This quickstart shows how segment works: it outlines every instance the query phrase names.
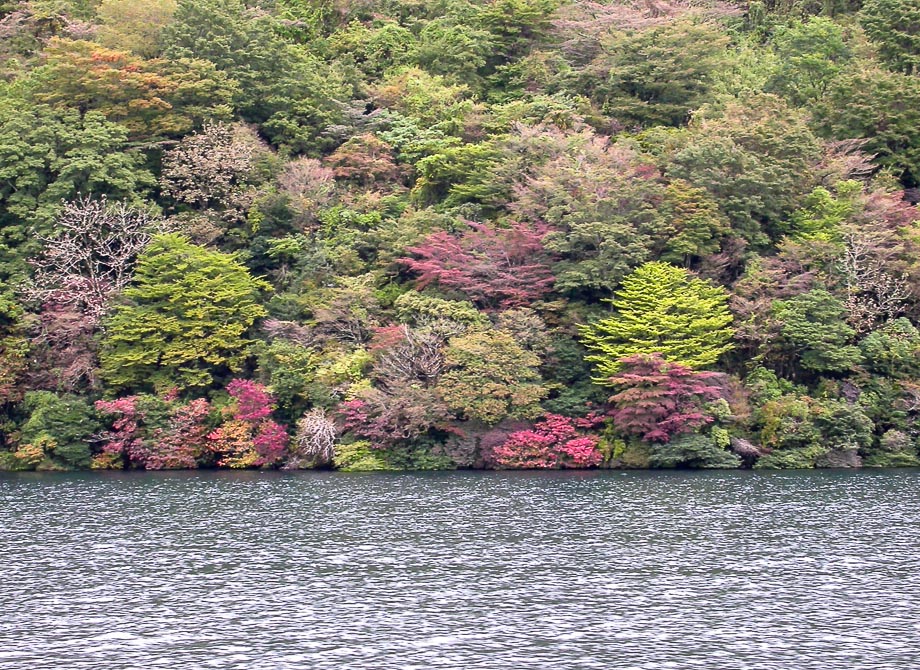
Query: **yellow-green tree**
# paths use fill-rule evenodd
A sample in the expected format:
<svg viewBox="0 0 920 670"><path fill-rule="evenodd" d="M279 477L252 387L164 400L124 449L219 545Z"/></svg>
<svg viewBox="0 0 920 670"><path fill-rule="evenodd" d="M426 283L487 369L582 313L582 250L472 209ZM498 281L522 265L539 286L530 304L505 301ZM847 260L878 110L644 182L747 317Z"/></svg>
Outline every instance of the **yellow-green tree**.
<svg viewBox="0 0 920 670"><path fill-rule="evenodd" d="M194 245L180 235L168 234L155 237L138 262L133 285L123 292L128 302L116 310L107 324L101 357L103 375L111 388L153 389L208 387L218 373L239 370L249 355L250 340L245 335L255 321L267 313L257 300L259 290L271 288L266 282L251 277L247 269L232 256Z"/></svg>
<svg viewBox="0 0 920 670"><path fill-rule="evenodd" d="M613 316L581 327L582 341L592 353L586 359L595 364L595 382L605 384L619 371L622 359L638 354L647 355L658 353L666 360L696 369L712 365L723 354L732 348L732 316L727 308L727 291L691 275L687 270L661 262L650 262L641 266L625 278L615 297L610 301L617 311Z"/></svg>

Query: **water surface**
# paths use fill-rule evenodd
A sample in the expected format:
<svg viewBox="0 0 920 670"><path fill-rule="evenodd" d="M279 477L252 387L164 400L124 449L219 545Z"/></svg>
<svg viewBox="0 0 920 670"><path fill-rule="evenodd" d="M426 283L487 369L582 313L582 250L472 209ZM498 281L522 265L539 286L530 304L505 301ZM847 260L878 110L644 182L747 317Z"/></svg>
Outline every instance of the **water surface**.
<svg viewBox="0 0 920 670"><path fill-rule="evenodd" d="M0 668L122 670L139 668L328 669L583 669L832 670L920 668L920 471L635 473L606 472L369 474L317 473L168 473L0 474Z"/></svg>

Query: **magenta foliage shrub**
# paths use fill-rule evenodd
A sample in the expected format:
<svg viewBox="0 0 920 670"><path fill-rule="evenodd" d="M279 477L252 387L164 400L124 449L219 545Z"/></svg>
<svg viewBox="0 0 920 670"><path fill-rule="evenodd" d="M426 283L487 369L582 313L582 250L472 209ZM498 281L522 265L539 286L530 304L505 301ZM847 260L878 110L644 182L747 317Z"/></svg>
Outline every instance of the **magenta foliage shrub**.
<svg viewBox="0 0 920 670"><path fill-rule="evenodd" d="M95 461L96 467L133 467L151 470L196 468L201 457L206 451L207 422L211 408L207 400L200 399L184 404L177 402L173 394L162 398L151 396L130 396L111 401L101 400L95 403L96 410L112 417L110 428L98 436L102 449Z"/></svg>
<svg viewBox="0 0 920 670"><path fill-rule="evenodd" d="M235 379L228 384L227 391L236 400L234 419L255 422L270 416L273 408L274 399L264 385L249 380Z"/></svg>
<svg viewBox="0 0 920 670"><path fill-rule="evenodd" d="M110 429L104 432L99 436L102 447L101 452L108 462L115 463L121 463L124 458L128 463L143 467L146 457L146 450L143 443L143 432L140 427L143 417L137 407L137 396L129 396L111 401L100 400L95 403L95 409L101 413L114 416Z"/></svg>
<svg viewBox="0 0 920 670"><path fill-rule="evenodd" d="M470 228L458 237L444 231L430 234L421 245L408 249L416 258L401 258L401 262L419 275L417 285L420 289L434 282L445 288L461 291L478 304L486 308L510 308L529 304L545 295L552 287L554 280L549 267L551 259L542 244L542 240L549 230L547 226L512 222L509 228L496 228L490 225L468 222Z"/></svg>
<svg viewBox="0 0 920 670"><path fill-rule="evenodd" d="M609 381L620 390L608 400L612 406L609 414L620 433L639 437L648 442L668 443L673 436L693 431L713 421L713 417L706 413L705 404L722 396L721 388L711 383L721 376L717 373L692 370L686 366L665 361L660 354L631 356L622 360L622 370Z"/></svg>
<svg viewBox="0 0 920 670"><path fill-rule="evenodd" d="M598 465L602 459L602 455L598 449L598 439L594 436L583 435L578 432L577 427L586 427L589 422L585 422L555 414L546 414L543 419L530 429L512 432L502 444L492 449L489 459L492 465L499 468L532 469L577 468L586 468Z"/></svg>
<svg viewBox="0 0 920 670"><path fill-rule="evenodd" d="M209 402L204 399L196 399L185 405L180 405L172 412L166 429L158 429L154 432L153 443L155 447L149 454L145 465L147 469L184 469L197 467L197 460L207 451L208 419L211 409Z"/></svg>
<svg viewBox="0 0 920 670"><path fill-rule="evenodd" d="M209 448L218 455L218 465L234 468L262 467L278 464L290 442L285 427L271 419L271 413L274 408L274 399L264 385L248 380L233 380L228 384L227 389L233 401L225 411L226 420L219 428L208 435Z"/></svg>

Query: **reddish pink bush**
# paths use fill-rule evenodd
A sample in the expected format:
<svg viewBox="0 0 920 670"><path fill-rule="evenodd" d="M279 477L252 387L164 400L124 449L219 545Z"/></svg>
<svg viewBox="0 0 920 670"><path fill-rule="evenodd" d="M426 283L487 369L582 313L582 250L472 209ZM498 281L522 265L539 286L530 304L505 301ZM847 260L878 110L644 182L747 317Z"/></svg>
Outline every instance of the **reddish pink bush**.
<svg viewBox="0 0 920 670"><path fill-rule="evenodd" d="M554 414L547 414L531 429L512 432L502 444L492 449L488 459L493 466L500 468L527 469L583 468L597 466L603 458L597 447L598 441L597 437L578 434L577 424L585 424L574 419Z"/></svg>
<svg viewBox="0 0 920 670"><path fill-rule="evenodd" d="M199 399L186 404L176 403L175 394L168 394L162 398L151 396L130 396L110 401L100 400L95 403L96 411L113 417L111 427L98 436L102 447L94 466L106 468L133 467L151 470L197 468L199 458L206 452L207 420L211 409L207 400Z"/></svg>
<svg viewBox="0 0 920 670"><path fill-rule="evenodd" d="M234 468L262 467L278 464L290 441L285 427L270 418L274 405L274 399L264 385L247 380L232 380L226 388L234 401L225 410L226 422L207 436L209 449L218 455L218 465Z"/></svg>
<svg viewBox="0 0 920 670"><path fill-rule="evenodd" d="M267 391L264 385L248 380L234 379L227 386L228 393L236 400L234 419L246 421L258 421L269 416L273 410L274 399Z"/></svg>
<svg viewBox="0 0 920 670"><path fill-rule="evenodd" d="M185 405L180 405L172 411L167 427L154 431L153 448L149 452L145 465L147 469L189 469L197 467L198 460L207 450L207 436L208 432L207 421L212 406L204 399L196 399Z"/></svg>

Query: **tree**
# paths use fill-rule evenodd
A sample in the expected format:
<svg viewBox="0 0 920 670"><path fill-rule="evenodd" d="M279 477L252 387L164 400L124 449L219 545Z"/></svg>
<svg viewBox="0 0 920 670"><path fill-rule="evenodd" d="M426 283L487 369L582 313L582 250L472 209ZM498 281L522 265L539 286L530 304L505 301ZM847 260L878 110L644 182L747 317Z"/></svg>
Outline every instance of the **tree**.
<svg viewBox="0 0 920 670"><path fill-rule="evenodd" d="M285 469L299 469L324 465L331 463L335 455L334 448L338 438L338 430L333 420L327 416L323 408L313 408L302 416L297 422L297 429L289 455L284 465Z"/></svg>
<svg viewBox="0 0 920 670"><path fill-rule="evenodd" d="M46 302L38 314L27 318L26 322L31 345L28 368L25 372L23 382L27 388L71 392L95 390L99 388L98 361L98 319L71 305L62 305L52 302Z"/></svg>
<svg viewBox="0 0 920 670"><path fill-rule="evenodd" d="M21 401L24 390L21 385L21 377L27 368L30 345L23 323L23 310L11 294L4 291L0 293L0 412L9 405ZM0 436L0 445L4 441Z"/></svg>
<svg viewBox="0 0 920 670"><path fill-rule="evenodd" d="M456 237L447 232L439 232L431 235L420 245L407 249L417 257L400 260L419 276L416 286L420 289L434 282L447 289L459 290L481 306L491 309L504 309L524 305L538 299L550 290L554 279L549 268L549 258L540 242L547 233L547 228L512 222L507 229L468 221L469 229Z"/></svg>
<svg viewBox="0 0 920 670"><path fill-rule="evenodd" d="M218 465L237 469L277 465L288 447L289 438L284 427L270 418L274 407L274 398L263 385L249 380L234 379L226 387L233 401L225 409L226 420L219 428L208 435L209 447L218 457Z"/></svg>
<svg viewBox="0 0 920 670"><path fill-rule="evenodd" d="M859 342L859 346L867 365L873 372L893 378L910 378L920 376L920 332L910 320L903 317L887 323L884 327L869 334Z"/></svg>
<svg viewBox="0 0 920 670"><path fill-rule="evenodd" d="M208 420L211 407L206 399L196 399L184 404L177 401L175 392L169 392L163 396L135 395L112 400L100 400L95 403L96 411L108 417L109 427L96 437L101 449L93 461L93 467L101 469L141 468L149 470L178 469L194 469L208 451Z"/></svg>
<svg viewBox="0 0 920 670"><path fill-rule="evenodd" d="M624 125L682 125L688 121L690 113L706 101L717 73L727 65L726 48L730 39L716 23L678 21L673 23L633 32L615 33L605 41L603 54L587 67L584 79L589 82L600 81L591 92L602 104L605 110Z"/></svg>
<svg viewBox="0 0 920 670"><path fill-rule="evenodd" d="M509 334L499 331L485 331L472 333L451 339L445 353L445 359L448 369L439 379L437 390L446 403L465 418L495 424L505 418L532 418L540 412L539 402L546 394L546 390L540 383L538 368L540 361L536 355L521 348Z"/></svg>
<svg viewBox="0 0 920 670"><path fill-rule="evenodd" d="M874 157L874 164L891 169L906 186L913 186L920 182L920 77L889 71L872 62L855 61L830 84L826 95L812 108L814 132L831 139L864 139L862 150Z"/></svg>
<svg viewBox="0 0 920 670"><path fill-rule="evenodd" d="M73 200L80 194L104 195L135 205L156 181L144 165L145 159L143 153L128 151L126 130L117 124L109 122L99 112L89 112L81 116L76 110L55 110L22 102L20 106L0 104L0 250L0 278L23 273L27 269L23 259L38 252L39 236L49 236L53 230L51 224L62 208L62 202Z"/></svg>
<svg viewBox="0 0 920 670"><path fill-rule="evenodd" d="M764 246L781 233L783 224L797 205L799 198L809 191L813 181L802 175L810 175L820 156L820 143L808 127L804 113L791 107L777 96L747 93L721 107L705 107L695 115L688 132L666 157L664 171L670 179L680 178L708 191L728 218L734 233L753 245Z"/></svg>
<svg viewBox="0 0 920 670"><path fill-rule="evenodd" d="M920 70L920 0L866 0L860 15L860 20L868 36L878 47L880 57L894 69L909 75Z"/></svg>
<svg viewBox="0 0 920 670"><path fill-rule="evenodd" d="M165 55L171 59L205 59L240 85L234 95L234 106L245 121L260 124L260 129L274 143L295 151L316 150L328 142L319 132L338 119L340 112L339 100L347 100L348 91L335 71L304 47L295 45L283 37L284 25L277 17L258 8L249 8L240 0L178 0L173 21L161 31Z"/></svg>
<svg viewBox="0 0 920 670"><path fill-rule="evenodd" d="M79 196L76 200L65 204L62 211L55 221L56 233L53 237L39 237L45 245L41 255L31 261L36 273L25 291L27 299L42 303L50 302L59 307L69 306L87 315L92 323L97 323L105 313L112 297L119 294L130 282L136 258L148 244L157 225L148 211L135 209L122 202L109 203L104 196L97 199Z"/></svg>
<svg viewBox="0 0 920 670"><path fill-rule="evenodd" d="M214 208L227 223L237 223L245 218L254 198L250 191L254 178L255 165L260 153L265 154L267 150L253 131L242 124L229 125L218 123L205 125L201 132L185 136L174 148L164 152L161 182L165 193L179 203L201 211Z"/></svg>
<svg viewBox="0 0 920 670"><path fill-rule="evenodd" d="M823 97L832 81L851 57L851 52L845 41L842 27L831 19L824 17L811 17L806 21L796 23L778 30L773 40L778 59L778 65L768 87L784 95L796 105L808 104Z"/></svg>
<svg viewBox="0 0 920 670"><path fill-rule="evenodd" d="M176 0L102 0L97 9L97 14L102 23L98 35L100 42L109 48L130 50L143 57L150 58L157 56L160 51L160 32L171 20L177 5Z"/></svg>
<svg viewBox="0 0 920 670"><path fill-rule="evenodd" d="M692 432L712 422L715 418L707 411L706 403L721 397L721 389L712 382L719 377L718 373L694 371L683 365L667 362L658 354L645 355L638 354L621 359L621 371L610 378L608 383L618 391L608 399L611 406L609 413L617 430L624 435L636 436L647 442L667 443L676 435Z"/></svg>
<svg viewBox="0 0 920 670"><path fill-rule="evenodd" d="M717 445L711 436L698 434L683 434L664 444L655 444L650 451L649 458L649 466L653 468L672 468L676 467L714 469L726 469L737 468L741 463L741 459L736 455Z"/></svg>
<svg viewBox="0 0 920 670"><path fill-rule="evenodd" d="M688 271L660 262L651 262L642 266L625 278L615 298L609 301L617 311L616 315L581 327L582 341L594 353L586 358L595 364L595 382L608 385L610 377L619 371L622 359L635 355L661 354L665 360L696 368L713 365L720 356L732 348L732 316L727 307L728 294L724 289L714 286L707 281L692 277Z"/></svg>
<svg viewBox="0 0 920 670"><path fill-rule="evenodd" d="M662 211L666 196L660 173L650 161L622 142L616 144L587 130L564 133L547 125L520 129L506 148L509 159L501 174L514 182L512 203L508 207L519 220L553 226L543 241L546 248L560 257L554 268L556 290L592 296L595 290L608 295L624 276L648 259L656 243L666 245L668 225Z"/></svg>
<svg viewBox="0 0 920 670"><path fill-rule="evenodd" d="M781 333L786 342L799 354L802 367L817 372L842 372L850 369L860 361L860 350L849 343L856 331L846 323L847 312L844 303L822 288L818 288L785 301L775 301L773 309L781 324Z"/></svg>
<svg viewBox="0 0 920 670"><path fill-rule="evenodd" d="M36 101L56 107L75 108L82 114L92 110L99 111L110 121L118 122L128 129L131 139L182 135L209 119L228 118L232 112L231 101L236 85L205 60L178 59L168 62L161 60L144 60L126 52L106 48L86 40L62 40L54 38L45 50L44 85L32 93Z"/></svg>
<svg viewBox="0 0 920 670"><path fill-rule="evenodd" d="M446 404L433 390L420 385L402 382L389 385L385 390L372 388L359 391L355 398L342 403L337 410L344 431L365 440L369 440L373 449L384 449L393 450L410 448L424 443L433 431L446 431L449 427L451 414Z"/></svg>
<svg viewBox="0 0 920 670"><path fill-rule="evenodd" d="M232 256L193 245L180 235L167 234L156 236L138 261L134 283L123 293L129 302L118 307L107 322L101 357L104 378L112 388L184 388L209 386L217 374L239 369L248 357L250 341L244 336L256 320L266 314L265 310L257 301L257 292L270 288L266 282L252 278L245 267Z"/></svg>
<svg viewBox="0 0 920 670"><path fill-rule="evenodd" d="M99 425L90 405L85 398L72 395L59 395L46 391L33 391L26 394L24 408L30 415L21 428L19 453L20 460L30 453L35 459L29 469L63 469L84 468L90 465L89 439L97 430Z"/></svg>

